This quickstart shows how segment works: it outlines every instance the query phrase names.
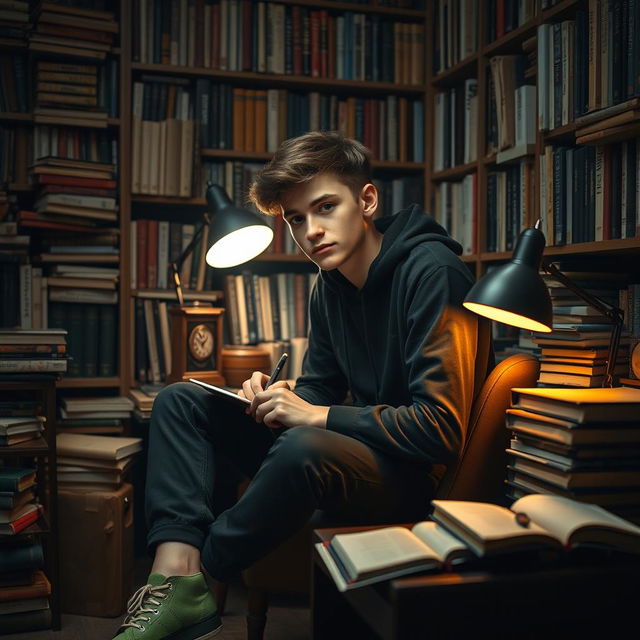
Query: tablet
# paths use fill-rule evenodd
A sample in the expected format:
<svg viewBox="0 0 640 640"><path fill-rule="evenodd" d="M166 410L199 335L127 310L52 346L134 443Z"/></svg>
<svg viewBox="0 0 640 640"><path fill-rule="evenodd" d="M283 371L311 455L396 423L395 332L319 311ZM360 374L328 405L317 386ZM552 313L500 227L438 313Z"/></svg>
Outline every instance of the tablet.
<svg viewBox="0 0 640 640"><path fill-rule="evenodd" d="M224 399L225 399L243 407L252 404L249 400L240 396L235 393L223 388L215 386L205 382L196 379L190 378L189 381Z"/></svg>

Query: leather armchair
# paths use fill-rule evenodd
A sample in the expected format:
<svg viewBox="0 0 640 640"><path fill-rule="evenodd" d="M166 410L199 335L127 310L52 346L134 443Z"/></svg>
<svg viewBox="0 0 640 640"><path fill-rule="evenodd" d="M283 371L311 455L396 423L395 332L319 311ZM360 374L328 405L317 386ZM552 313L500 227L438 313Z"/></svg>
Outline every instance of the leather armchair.
<svg viewBox="0 0 640 640"><path fill-rule="evenodd" d="M525 354L515 354L500 362L486 378L474 400L465 444L457 463L446 470L436 497L442 499L459 499L506 503L504 485L507 457L505 451L508 445L509 433L505 426L505 410L510 407L511 389L515 387L532 387L536 385L540 365L535 357ZM312 552L311 536L314 528L349 524L329 522L322 519L322 512L318 511L307 526L265 557L244 571L242 575L248 591L247 620L247 639L262 640L265 626L269 592L300 594L309 593Z"/></svg>

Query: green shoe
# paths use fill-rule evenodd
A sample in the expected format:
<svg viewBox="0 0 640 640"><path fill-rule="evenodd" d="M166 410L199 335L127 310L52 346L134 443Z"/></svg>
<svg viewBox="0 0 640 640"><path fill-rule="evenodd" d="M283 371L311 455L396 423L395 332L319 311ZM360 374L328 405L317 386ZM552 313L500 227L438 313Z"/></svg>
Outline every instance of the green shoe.
<svg viewBox="0 0 640 640"><path fill-rule="evenodd" d="M199 573L192 576L176 576L168 577L154 573L149 576L147 584L139 589L128 601L128 615L113 640L205 640L213 637L221 628L221 622L214 597L210 592L203 574Z"/></svg>

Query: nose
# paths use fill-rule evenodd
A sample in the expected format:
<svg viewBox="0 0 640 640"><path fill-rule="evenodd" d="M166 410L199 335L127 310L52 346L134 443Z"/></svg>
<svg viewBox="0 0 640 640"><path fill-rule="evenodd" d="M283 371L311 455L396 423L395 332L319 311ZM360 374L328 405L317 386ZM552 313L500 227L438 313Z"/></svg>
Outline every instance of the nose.
<svg viewBox="0 0 640 640"><path fill-rule="evenodd" d="M309 241L314 241L323 236L324 230L321 224L321 220L314 216L308 216L307 221L307 225L306 236Z"/></svg>

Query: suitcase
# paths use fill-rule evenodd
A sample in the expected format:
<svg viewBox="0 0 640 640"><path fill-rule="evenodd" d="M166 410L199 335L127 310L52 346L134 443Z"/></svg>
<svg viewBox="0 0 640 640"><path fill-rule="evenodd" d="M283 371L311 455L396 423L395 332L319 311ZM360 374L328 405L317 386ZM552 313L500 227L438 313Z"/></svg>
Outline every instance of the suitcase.
<svg viewBox="0 0 640 640"><path fill-rule="evenodd" d="M124 612L133 587L134 550L133 487L130 483L124 483L119 489L89 491L80 488L60 487L58 492L59 502L59 543L61 612L91 616L110 617L118 616Z"/></svg>

